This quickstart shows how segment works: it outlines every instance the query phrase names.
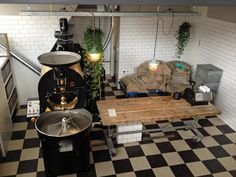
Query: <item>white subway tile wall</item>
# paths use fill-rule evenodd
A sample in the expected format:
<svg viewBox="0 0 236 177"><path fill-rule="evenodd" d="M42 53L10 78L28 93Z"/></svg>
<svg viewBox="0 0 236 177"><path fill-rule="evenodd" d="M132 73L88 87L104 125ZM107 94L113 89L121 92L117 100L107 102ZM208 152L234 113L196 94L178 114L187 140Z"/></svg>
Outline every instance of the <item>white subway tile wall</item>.
<svg viewBox="0 0 236 177"><path fill-rule="evenodd" d="M199 54L200 52L199 58L195 58L194 64L211 64L223 70L223 74L220 83L215 103L219 108L222 112L219 117L235 130L236 130L236 71L235 66L236 68L236 24L234 23L227 22L210 18L205 18L201 21L202 23L201 35L199 45Z"/></svg>
<svg viewBox="0 0 236 177"><path fill-rule="evenodd" d="M55 30L59 30L59 22L60 16L0 16L0 33L7 33L8 35L10 47L14 49L31 61L40 67L41 67L37 59L39 55L50 51L54 45L56 41L54 34ZM27 99L30 98L37 97L38 93L37 88L39 77L30 70L26 70L24 66L17 61L13 61L13 68L16 80L17 90L19 97L19 104L24 106L27 102Z"/></svg>
<svg viewBox="0 0 236 177"><path fill-rule="evenodd" d="M56 41L54 34L55 30L59 30L59 22L60 16L0 16L0 33L8 33L9 43L11 47L19 52L24 56L39 66L42 66L37 62L37 57L43 53L50 51L54 45Z"/></svg>
<svg viewBox="0 0 236 177"><path fill-rule="evenodd" d="M157 17L121 17L120 22L120 30L119 53L119 72L118 79L119 79L126 75L134 73L139 65L145 61L153 59L155 38L156 33ZM174 20L173 27L169 35L167 37L166 35L170 30L172 20L172 16L167 16L165 17L161 17L159 24L157 41L156 50L156 58L164 61L168 61L176 59L175 54L176 43L176 39L175 35L178 28L181 23L185 21L189 21L191 17L175 17Z"/></svg>
<svg viewBox="0 0 236 177"><path fill-rule="evenodd" d="M0 16L0 33L7 33L8 35L10 47L14 49L31 61L40 67L41 67L37 59L39 55L50 51L54 45L57 39L54 36L55 31L59 29L59 20L63 16ZM28 98L37 97L38 93L37 89L38 81L38 76L34 76L30 70L25 70L23 65L22 65L17 62L13 62L13 67L14 67L19 98L19 104L22 105L26 104ZM78 36L82 37L85 26L83 25L88 25L92 22L85 18L84 21L82 17L82 24L76 22L75 25L80 31ZM109 19L104 19L100 21L101 28L107 27L107 23L109 23ZM110 54L110 46L109 44L105 54L105 59L109 60ZM104 68L106 69L106 73L109 74L110 70L109 63L105 63ZM107 35L107 28L104 34ZM66 18L70 21L70 16ZM98 22L98 19L95 21ZM81 28L84 26L84 29ZM77 32L76 35L77 38Z"/></svg>
<svg viewBox="0 0 236 177"><path fill-rule="evenodd" d="M8 35L10 46L17 51L37 65L42 66L37 62L37 57L42 54L51 50L57 40L54 36L55 31L59 29L59 19L63 17L59 16L0 16L0 33L7 33ZM67 18L71 24L74 24L74 28L72 25L72 31L74 34L73 42L78 42L82 45L83 34L87 26L89 26L92 22L92 18L88 17L74 17L72 18ZM109 30L110 22L110 18L100 18L100 20L96 17L96 26L98 27L100 22L100 26L104 33L104 41L106 38ZM109 44L104 53L104 60L110 60L110 46ZM110 70L109 65L111 63L104 63L104 67L107 69L105 73L110 74Z"/></svg>

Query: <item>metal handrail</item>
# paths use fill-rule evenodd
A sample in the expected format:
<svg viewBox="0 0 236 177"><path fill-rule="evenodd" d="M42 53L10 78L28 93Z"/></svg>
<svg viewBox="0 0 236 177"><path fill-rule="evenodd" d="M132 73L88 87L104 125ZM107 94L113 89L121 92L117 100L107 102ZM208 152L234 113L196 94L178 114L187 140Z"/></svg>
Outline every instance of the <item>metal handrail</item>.
<svg viewBox="0 0 236 177"><path fill-rule="evenodd" d="M18 61L36 74L40 76L41 72L41 69L33 63L14 50L12 49L10 49L10 52L11 56L12 56ZM4 49L5 51L6 49L6 47L1 43L0 42L0 47Z"/></svg>

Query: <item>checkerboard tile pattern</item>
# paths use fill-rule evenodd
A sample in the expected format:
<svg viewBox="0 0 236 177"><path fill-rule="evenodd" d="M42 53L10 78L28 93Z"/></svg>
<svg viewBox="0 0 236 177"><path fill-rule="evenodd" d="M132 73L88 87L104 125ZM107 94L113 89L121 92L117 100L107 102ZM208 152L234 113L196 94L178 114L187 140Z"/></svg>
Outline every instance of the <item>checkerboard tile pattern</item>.
<svg viewBox="0 0 236 177"><path fill-rule="evenodd" d="M143 134L143 141L123 144L117 144L114 138L114 142L117 151L117 155L111 158L101 129L97 128L93 128L91 135L91 144L90 159L91 167L89 172L79 174L79 176L84 177L156 177L154 176L166 177L236 177L236 132L233 130L217 117L211 117L207 118L199 119L199 129L205 136L203 140L197 143L192 141L193 133L189 130L187 131L183 130L164 132L159 132ZM41 148L39 139L32 123L28 123L25 116L26 110L21 108L14 120L14 130L11 141L8 146L9 150L7 156L0 164L0 176L11 177L45 177L44 167ZM107 78L106 84L106 99L116 98L120 98L124 97L121 91L116 88L112 78ZM166 125L169 121L162 121L145 124L145 128L157 128ZM171 122L170 126L183 125L181 121ZM64 175L64 177L76 177L75 173L68 175Z"/></svg>

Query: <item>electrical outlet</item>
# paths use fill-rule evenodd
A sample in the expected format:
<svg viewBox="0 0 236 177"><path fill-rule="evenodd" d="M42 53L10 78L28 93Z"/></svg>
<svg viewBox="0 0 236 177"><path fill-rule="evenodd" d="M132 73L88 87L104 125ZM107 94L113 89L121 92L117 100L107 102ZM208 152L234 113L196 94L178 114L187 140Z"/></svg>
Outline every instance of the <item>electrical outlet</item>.
<svg viewBox="0 0 236 177"><path fill-rule="evenodd" d="M128 73L129 73L129 70L122 70L122 72L123 74Z"/></svg>

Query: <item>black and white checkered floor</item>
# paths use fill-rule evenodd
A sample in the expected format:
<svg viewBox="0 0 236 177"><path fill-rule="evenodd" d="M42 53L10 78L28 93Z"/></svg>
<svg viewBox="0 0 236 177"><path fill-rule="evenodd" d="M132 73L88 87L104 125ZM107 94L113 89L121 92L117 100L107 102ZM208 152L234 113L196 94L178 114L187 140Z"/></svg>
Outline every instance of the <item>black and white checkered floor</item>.
<svg viewBox="0 0 236 177"><path fill-rule="evenodd" d="M112 177L151 177L155 176L162 177L190 177L194 176L209 177L228 177L232 176L236 177L236 132L233 130L217 117L202 119L199 122L200 126L199 129L205 137L201 142L197 143L192 141L193 134L189 129L188 131L180 130L172 132L166 132L152 133L143 135L143 141L139 142L116 145L117 155L111 158L108 151L108 147L102 139L104 138L101 129L94 129L91 136L91 149L90 154L91 168L89 172L81 174L80 176L93 177L107 176ZM17 115L14 120L14 131L9 146L9 151L6 158L0 164L0 176L16 177L45 177L44 167L40 145L40 141L32 123L27 123L25 115L25 110L23 109L18 111ZM106 84L106 99L119 98L124 97L123 93L117 89L111 78L108 78ZM145 124L145 128L152 128L164 126L169 121L164 121L151 124ZM181 121L176 122L172 122L171 125L183 125ZM72 177L77 175L72 174L64 176L68 177ZM162 136L173 134L175 136ZM161 138L154 138L157 136L161 136Z"/></svg>

